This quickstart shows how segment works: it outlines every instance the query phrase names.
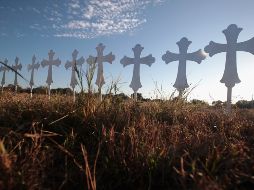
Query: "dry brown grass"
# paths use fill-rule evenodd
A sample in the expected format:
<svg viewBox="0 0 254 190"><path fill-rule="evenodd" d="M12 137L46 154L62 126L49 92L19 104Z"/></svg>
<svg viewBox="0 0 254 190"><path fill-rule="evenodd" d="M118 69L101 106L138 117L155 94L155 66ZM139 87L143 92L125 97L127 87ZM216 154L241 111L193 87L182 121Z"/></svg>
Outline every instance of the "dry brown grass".
<svg viewBox="0 0 254 190"><path fill-rule="evenodd" d="M143 102L122 101L117 99L108 99L99 104L93 96L80 97L77 104L72 104L72 97L64 96L56 96L52 97L49 104L47 97L36 95L32 101L26 93L15 96L6 93L0 97L0 189L203 189L254 189L254 114L250 111L236 110L229 116L224 114L223 110L203 105L194 105L181 101Z"/></svg>

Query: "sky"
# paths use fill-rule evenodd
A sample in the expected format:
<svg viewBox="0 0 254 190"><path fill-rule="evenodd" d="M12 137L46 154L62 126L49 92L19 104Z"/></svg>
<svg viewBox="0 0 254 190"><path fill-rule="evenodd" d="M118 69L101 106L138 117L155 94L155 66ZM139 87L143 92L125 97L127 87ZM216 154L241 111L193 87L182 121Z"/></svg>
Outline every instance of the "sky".
<svg viewBox="0 0 254 190"><path fill-rule="evenodd" d="M16 55L22 64L21 74L30 80L30 74L26 67L31 63L34 54L39 62L48 58L48 52L52 49L55 53L55 58L61 59L61 66L53 68L53 81L52 88L63 87L70 87L71 70L66 70L64 66L67 60L72 60L72 53L75 48L79 51L78 58L82 56L86 59L91 55L97 56L96 48L99 43L103 43L106 47L103 54L113 53L116 57L112 64L104 63L104 75L106 83L103 87L104 92L108 89L112 81L116 81L120 77L119 91L129 95L133 91L129 86L131 82L133 70L133 65L123 67L119 61L125 56L134 57L132 49L137 43L144 47L141 56L143 57L152 54L155 60L151 67L141 64L140 75L142 87L137 91L147 98L168 98L176 90L173 86L176 79L178 66L177 60L166 65L161 56L167 51L179 53L177 42L184 37L193 42L189 46L188 52L193 52L202 49L212 41L225 44L226 40L222 31L231 24L235 24L243 29L238 38L238 42L246 41L254 37L254 10L254 0L117 0L19 0L0 0L0 60L8 59L8 65L14 65ZM191 61L187 61L187 79L191 88L189 98L204 100L208 102L219 100L225 101L227 89L224 84L220 83L225 67L226 53L220 53L206 59L200 64ZM233 89L232 101L244 100L251 100L254 94L253 74L254 68L254 56L247 52L237 52L237 64L238 72L241 83L237 84ZM35 73L35 86L46 86L47 68L40 67ZM14 82L14 73L9 71L6 75L6 85ZM28 83L19 78L20 86L29 87ZM86 62L82 67L85 71L87 66Z"/></svg>

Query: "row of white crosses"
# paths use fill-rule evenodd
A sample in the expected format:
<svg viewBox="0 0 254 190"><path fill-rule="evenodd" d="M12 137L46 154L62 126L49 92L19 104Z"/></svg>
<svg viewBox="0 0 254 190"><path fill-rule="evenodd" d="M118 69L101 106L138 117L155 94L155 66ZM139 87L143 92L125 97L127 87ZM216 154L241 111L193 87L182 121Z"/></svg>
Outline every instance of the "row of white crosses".
<svg viewBox="0 0 254 190"><path fill-rule="evenodd" d="M206 46L204 50L211 57L217 53L226 52L226 61L224 73L222 78L220 82L225 84L228 89L227 94L227 112L230 113L231 109L232 89L236 84L241 82L238 76L237 70L236 55L236 51L244 51L249 53L254 54L254 37L247 41L238 43L237 40L242 28L237 27L237 25L233 24L228 26L228 28L223 31L227 41L227 44L219 44L212 41ZM177 44L179 48L179 54L175 54L168 51L162 56L162 60L167 64L174 61L179 61L177 77L174 86L179 92L179 96L181 96L184 90L189 87L187 82L186 71L186 62L187 60L196 62L200 64L206 57L201 49L195 52L191 53L187 53L188 48L191 43L187 38L182 38ZM133 49L134 53L134 57L133 59L125 57L120 61L125 66L130 64L134 64L133 77L130 86L133 90L135 94L135 99L137 94L138 89L142 87L140 80L140 64L146 64L149 66L156 61L151 55L140 59L140 54L143 49L140 45L136 45Z"/></svg>
<svg viewBox="0 0 254 190"><path fill-rule="evenodd" d="M2 89L2 91L3 93L3 89L6 82L5 80L6 72L8 72L10 69L15 72L14 83L15 89L15 93L17 92L18 80L18 72L21 71L22 67L22 65L23 64L19 63L19 59L17 56L15 60L15 65L10 66L12 67L7 67L8 65L8 60L6 59L4 60L4 64L6 65L2 65L0 68L0 72L2 71L3 73L1 83ZM29 64L28 67L28 71L31 70L31 75L30 84L29 82L31 89L31 97L32 95L32 87L34 84L33 77L34 79L34 69L38 69L40 65L38 64L40 63L35 64L35 61L36 59L34 55L32 59L32 64Z"/></svg>
<svg viewBox="0 0 254 190"><path fill-rule="evenodd" d="M103 62L107 62L112 63L115 58L115 56L111 53L105 56L103 54L105 47L103 44L99 44L97 48L96 47L97 53L97 57L90 56L87 60L86 59L87 63L98 63L97 77L96 82L100 96L100 100L102 100L101 89L102 87L105 83L103 75ZM76 75L77 67L77 66L81 66L85 61L85 59L82 57L78 59L77 60L78 53L79 52L75 49L72 54L72 61L67 61L65 65L66 70L67 69L72 68L70 86L72 87L73 93L73 98L75 102L75 87L78 83ZM58 66L62 63L59 59L54 60L53 57L55 53L51 50L48 55L49 55L49 60L43 60L41 64L43 67L48 66L48 74L46 82L48 85L48 89L49 97L50 99L50 87L53 82L52 77L52 67L53 65Z"/></svg>
<svg viewBox="0 0 254 190"><path fill-rule="evenodd" d="M101 89L102 87L105 83L103 75L103 62L107 62L112 63L115 58L111 51L111 53L105 56L103 54L105 47L103 44L99 44L97 48L96 47L97 53L97 57L89 56L88 60L87 58L87 63L98 63L98 71L97 75L96 84L98 87L100 94L100 101L102 98L101 93ZM74 100L75 102L75 87L78 83L76 75L77 67L77 66L81 66L85 61L86 60L82 57L78 59L77 60L78 53L79 52L75 49L72 54L72 61L67 61L65 65L66 70L70 68L72 68L71 79L70 86L72 87ZM53 82L53 76L52 70L53 72L53 66L57 66L58 67L61 63L60 59L59 58L55 60L54 59L55 52L51 49L48 54L48 60L44 59L41 63L42 67L48 67L48 73L46 82L48 86L48 90L49 100L50 98L50 93L51 85ZM31 98L32 96L32 91L34 84L34 70L39 68L40 66L40 62L36 63L36 58L34 55L32 59L32 64L28 64L28 71L31 71L31 75L29 85L30 85L31 93ZM19 59L20 58L16 57L15 62L16 64L11 67L10 66L11 70L15 72L15 78L14 82L15 88L15 92L17 92L17 88L18 82L17 77L18 73L22 68L22 66L20 62L19 64ZM9 60L5 59L4 63L5 65L0 66L0 71L4 72L3 73L1 85L2 85L2 91L5 84L5 73L10 70L7 66L8 61Z"/></svg>
<svg viewBox="0 0 254 190"><path fill-rule="evenodd" d="M254 54L254 38L244 42L238 43L237 42L238 37L242 29L233 24L223 31L224 35L226 36L227 44L219 44L211 41L209 45L205 47L204 51L210 55L211 57L217 53L226 52L226 63L223 76L220 82L225 84L228 89L227 96L227 111L231 112L231 105L232 89L236 83L241 83L237 73L236 52L239 51L245 51ZM186 38L182 38L177 44L179 48L179 54L172 53L168 51L162 56L162 60L167 64L174 61L179 61L177 77L174 86L178 91L181 97L184 90L189 87L186 75L186 61L193 61L200 64L206 57L204 52L201 49L192 53L188 53L188 47L192 42ZM133 90L135 100L137 100L137 92L142 86L140 80L140 64L144 64L150 66L155 62L155 58L151 54L145 57L141 57L141 53L144 49L139 43L132 49L134 53L134 58L130 58L125 56L119 61L124 67L131 64L134 64L132 80L130 86ZM97 53L96 57L91 56L87 59L87 63L97 63L98 65L96 84L98 86L98 90L100 94L100 101L102 98L101 91L102 87L105 83L103 73L103 62L107 62L111 64L116 59L112 52L104 56L103 52L105 48L104 44L100 44L96 47ZM65 69L72 68L71 81L70 85L73 91L75 102L75 86L78 84L76 76L76 72L77 66L81 66L86 60L82 57L77 60L78 51L74 50L72 54L72 61L67 61L65 65ZM55 53L51 49L48 55L49 55L49 60L43 60L41 63L42 67L48 66L48 74L46 82L48 85L49 97L50 99L50 87L53 82L52 77L52 66L59 66L62 62L58 59L54 60L53 58ZM30 78L31 95L32 97L32 90L34 83L33 79L34 75L34 69L38 69L40 65L39 63L35 64L35 55L32 60L32 64L28 66L28 70L31 70L31 80ZM15 71L21 70L22 66L19 62L19 58L16 58L15 62L16 64L11 68ZM5 83L5 72L9 70L7 67L1 66L0 71L3 71L2 86L3 87ZM15 77L14 84L17 88L17 72L15 72ZM7 64L8 60L5 60L4 64Z"/></svg>
<svg viewBox="0 0 254 190"><path fill-rule="evenodd" d="M2 65L0 68L0 72L2 71L3 73L1 82L2 90L3 93L3 89L5 84L5 80L6 72L8 72L10 69L11 68L14 72L15 71L14 85L15 87L15 94L17 91L18 79L17 77L18 73L17 75L18 71L20 71L22 69L22 65L23 64L19 63L19 59L17 56L15 60L15 65L12 65L9 69L9 67L5 67L8 66L8 60L6 59L4 60L4 64L6 65Z"/></svg>

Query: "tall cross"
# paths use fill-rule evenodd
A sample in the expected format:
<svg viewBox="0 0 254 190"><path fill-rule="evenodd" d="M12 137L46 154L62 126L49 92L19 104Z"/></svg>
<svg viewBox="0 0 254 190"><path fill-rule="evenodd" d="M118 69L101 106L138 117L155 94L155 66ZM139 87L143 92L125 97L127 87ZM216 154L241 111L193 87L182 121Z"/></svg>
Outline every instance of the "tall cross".
<svg viewBox="0 0 254 190"><path fill-rule="evenodd" d="M12 68L15 73L14 83L15 89L15 93L17 93L17 91L18 79L17 81L18 70L21 70L22 69L22 65L23 64L19 63L19 59L17 56L15 60L15 65L12 65Z"/></svg>
<svg viewBox="0 0 254 190"><path fill-rule="evenodd" d="M162 56L162 60L167 64L174 61L179 61L178 67L178 71L176 80L173 86L179 91L179 96L181 96L184 90L189 87L187 80L186 73L186 62L189 61L187 60L196 62L200 64L206 57L202 50L201 49L195 52L191 53L187 53L189 45L193 42L190 41L186 38L182 38L177 44L179 48L179 54L172 53L169 51L168 51Z"/></svg>
<svg viewBox="0 0 254 190"><path fill-rule="evenodd" d="M28 71L31 71L31 75L29 85L30 83L30 93L32 98L32 91L34 83L34 71L35 69L38 70L40 66L39 62L35 63L36 59L35 54L32 58L32 64L29 64L28 67Z"/></svg>
<svg viewBox="0 0 254 190"><path fill-rule="evenodd" d="M88 63L98 63L98 67L97 74L96 84L98 87L100 95L100 100L102 99L101 90L102 86L106 83L105 82L103 74L103 62L107 62L111 64L115 60L115 56L111 52L108 54L104 56L103 53L105 46L101 43L96 47L97 53L97 57L89 56L89 58L87 60Z"/></svg>
<svg viewBox="0 0 254 190"><path fill-rule="evenodd" d="M77 56L79 52L75 49L72 54L72 61L67 61L65 65L66 70L70 68L71 66L72 70L71 79L70 86L74 89L75 87L78 83L76 76L76 72L78 64L80 67L85 61L86 60L82 57L77 60Z"/></svg>
<svg viewBox="0 0 254 190"><path fill-rule="evenodd" d="M53 58L55 54L56 53L52 50L50 50L49 54L48 52L49 60L45 60L45 58L41 63L42 67L48 66L48 74L46 82L48 84L48 88L49 98L50 100L50 87L53 82L52 77L52 69L53 65L58 67L61 63L61 60L60 62L59 58L55 60L53 60Z"/></svg>
<svg viewBox="0 0 254 190"><path fill-rule="evenodd" d="M77 60L77 56L79 52L75 49L72 54L72 61L67 61L65 65L66 70L71 67L72 69L71 79L70 86L71 86L73 90L74 102L75 100L75 87L78 83L76 76L77 65L81 66L85 61L86 60L82 57Z"/></svg>
<svg viewBox="0 0 254 190"><path fill-rule="evenodd" d="M138 89L142 87L140 80L140 64L144 64L150 66L155 62L155 58L150 54L148 56L140 58L142 50L143 52L144 47L143 47L139 44L138 44L133 48L132 49L134 53L134 58L130 58L125 56L120 60L120 62L125 68L125 66L133 64L134 66L132 80L130 85L129 86L133 89L134 93L134 99L137 100L137 93Z"/></svg>
<svg viewBox="0 0 254 190"><path fill-rule="evenodd" d="M1 84L2 86L2 91L3 93L3 88L5 84L5 80L6 70L8 73L9 69L9 68L5 66L8 62L8 61L7 59L4 60L4 64L6 64L1 66L0 69L0 73L2 71L3 72Z"/></svg>
<svg viewBox="0 0 254 190"><path fill-rule="evenodd" d="M238 44L237 40L239 35L243 28L239 28L236 24L230 24L227 29L223 30L223 32L226 38L227 44L221 44L211 41L208 46L205 47L205 51L212 57L214 55L219 53L226 52L226 61L224 73L222 78L219 82L224 83L228 90L227 91L227 112L230 113L231 109L232 89L235 85L236 84L241 82L238 76L237 69L237 59L236 52L239 51L243 51L248 52L252 54L254 54L254 37L249 40L244 42L239 42Z"/></svg>

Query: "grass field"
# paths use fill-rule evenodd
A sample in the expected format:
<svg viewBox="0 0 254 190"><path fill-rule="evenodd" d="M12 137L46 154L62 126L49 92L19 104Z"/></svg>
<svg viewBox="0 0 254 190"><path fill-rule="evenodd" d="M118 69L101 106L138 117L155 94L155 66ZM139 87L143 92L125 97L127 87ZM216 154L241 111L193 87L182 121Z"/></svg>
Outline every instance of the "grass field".
<svg viewBox="0 0 254 190"><path fill-rule="evenodd" d="M95 97L87 95L77 98L76 105L72 101L72 97L56 95L49 102L46 96L36 94L32 100L27 93L14 96L5 92L0 98L0 189L108 189L112 190L119 189L198 189L202 190L209 189L254 189L254 111L234 109L232 115L226 115L222 108L203 105L195 105L180 100L145 102L124 101L116 98L108 98L101 103L97 102Z"/></svg>

